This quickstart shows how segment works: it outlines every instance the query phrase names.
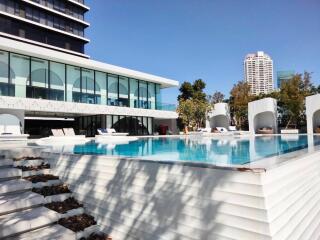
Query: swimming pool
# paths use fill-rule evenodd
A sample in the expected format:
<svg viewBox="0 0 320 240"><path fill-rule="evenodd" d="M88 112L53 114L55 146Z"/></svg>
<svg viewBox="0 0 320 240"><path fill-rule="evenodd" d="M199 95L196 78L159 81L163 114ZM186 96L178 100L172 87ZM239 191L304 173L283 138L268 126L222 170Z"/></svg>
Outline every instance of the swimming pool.
<svg viewBox="0 0 320 240"><path fill-rule="evenodd" d="M263 158L275 156L307 148L308 146L308 139L307 135L294 135L290 136L268 136L246 137L229 137L215 138L194 136L184 137L174 137L144 138L125 144L104 144L93 141L80 145L73 146L73 153L77 154L100 155L106 155L135 158L150 160L165 161L183 161L216 164L241 165L256 161ZM313 145L320 145L320 136L314 136Z"/></svg>

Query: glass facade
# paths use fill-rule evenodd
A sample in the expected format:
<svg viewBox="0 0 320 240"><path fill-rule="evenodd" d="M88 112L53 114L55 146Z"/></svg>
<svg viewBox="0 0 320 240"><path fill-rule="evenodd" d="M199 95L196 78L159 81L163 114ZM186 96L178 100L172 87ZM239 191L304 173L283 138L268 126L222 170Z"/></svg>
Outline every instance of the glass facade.
<svg viewBox="0 0 320 240"><path fill-rule="evenodd" d="M101 128L114 128L118 132L125 132L130 134L128 135L149 135L153 134L154 129L153 124L153 118L147 117L128 116L116 115L95 115L91 116L84 116L75 118L74 129L75 127L76 132L80 134L84 134L89 137L92 137L96 135L96 129Z"/></svg>
<svg viewBox="0 0 320 240"><path fill-rule="evenodd" d="M11 96L53 100L60 101L74 102L136 108L153 109L158 109L160 93L160 85L140 80L79 67L18 54L0 50L0 95L5 96ZM141 120L142 125L147 126L146 122Z"/></svg>

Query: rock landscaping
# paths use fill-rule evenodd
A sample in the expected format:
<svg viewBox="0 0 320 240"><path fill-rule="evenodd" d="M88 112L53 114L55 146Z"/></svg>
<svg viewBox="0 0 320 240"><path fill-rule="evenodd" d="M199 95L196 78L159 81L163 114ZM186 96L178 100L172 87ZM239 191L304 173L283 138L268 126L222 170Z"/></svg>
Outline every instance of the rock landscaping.
<svg viewBox="0 0 320 240"><path fill-rule="evenodd" d="M66 218L63 218L58 221L58 225L59 224L75 232L79 232L84 230L89 227L96 224L96 222L92 216L86 214L82 214L80 215L74 216Z"/></svg>
<svg viewBox="0 0 320 240"><path fill-rule="evenodd" d="M17 158L13 158L13 161L30 160L44 160L44 158L40 157L33 157L29 156L25 156L23 157Z"/></svg>
<svg viewBox="0 0 320 240"><path fill-rule="evenodd" d="M72 193L66 185L59 185L57 186L47 186L40 188L33 188L32 191L36 193L40 194L46 197L46 196L50 196L59 194L68 193Z"/></svg>
<svg viewBox="0 0 320 240"><path fill-rule="evenodd" d="M36 166L19 166L15 167L18 168L22 170L23 171L36 171L46 169L50 169L50 164L44 164L43 162L43 164Z"/></svg>
<svg viewBox="0 0 320 240"><path fill-rule="evenodd" d="M26 177L24 179L29 181L33 183L44 182L46 182L50 180L57 180L60 178L58 177L50 174L46 174L44 175L37 175Z"/></svg>
<svg viewBox="0 0 320 240"><path fill-rule="evenodd" d="M107 235L103 234L104 233L96 234L98 233L94 233L92 234L86 238L82 238L79 240L112 240L112 238Z"/></svg>
<svg viewBox="0 0 320 240"><path fill-rule="evenodd" d="M78 202L76 199L72 198L69 198L61 202L54 202L46 204L45 203L45 207L46 207L59 213L63 214L69 211L70 210L80 208L84 206Z"/></svg>

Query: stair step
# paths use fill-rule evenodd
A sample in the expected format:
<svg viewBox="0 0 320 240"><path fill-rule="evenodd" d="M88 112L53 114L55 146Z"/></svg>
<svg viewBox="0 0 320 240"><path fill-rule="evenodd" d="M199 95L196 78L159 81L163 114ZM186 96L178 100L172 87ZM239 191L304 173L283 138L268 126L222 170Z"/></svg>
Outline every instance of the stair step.
<svg viewBox="0 0 320 240"><path fill-rule="evenodd" d="M44 198L42 195L31 192L22 192L24 193L19 193L15 194L0 196L0 215L2 215L6 214L33 207L39 206L44 204Z"/></svg>
<svg viewBox="0 0 320 240"><path fill-rule="evenodd" d="M41 169L43 170L34 171L36 170L28 171L23 171L22 173L22 177L27 177L37 175L41 175L50 174L52 173L50 169Z"/></svg>
<svg viewBox="0 0 320 240"><path fill-rule="evenodd" d="M19 212L0 216L0 238L2 238L20 234L26 232L33 230L50 225L56 222L59 218L59 214L55 212L44 207L39 207Z"/></svg>
<svg viewBox="0 0 320 240"><path fill-rule="evenodd" d="M0 171L0 181L8 180L8 179L21 177L22 173L23 172L19 169L13 168L1 168Z"/></svg>
<svg viewBox="0 0 320 240"><path fill-rule="evenodd" d="M0 168L11 166L13 166L13 160L11 159L0 159Z"/></svg>
<svg viewBox="0 0 320 240"><path fill-rule="evenodd" d="M38 159L36 160L26 160L14 161L14 165L15 167L18 166L38 166L44 163L44 160Z"/></svg>
<svg viewBox="0 0 320 240"><path fill-rule="evenodd" d="M17 192L28 190L32 188L32 183L28 181L21 179L15 179L13 180L12 180L0 182L0 195L2 195Z"/></svg>
<svg viewBox="0 0 320 240"><path fill-rule="evenodd" d="M7 240L31 240L29 239L36 240L53 240L51 239L58 240L75 240L76 238L76 234L72 231L60 225L56 224L50 226L39 229L32 231L13 237L15 238L10 238Z"/></svg>

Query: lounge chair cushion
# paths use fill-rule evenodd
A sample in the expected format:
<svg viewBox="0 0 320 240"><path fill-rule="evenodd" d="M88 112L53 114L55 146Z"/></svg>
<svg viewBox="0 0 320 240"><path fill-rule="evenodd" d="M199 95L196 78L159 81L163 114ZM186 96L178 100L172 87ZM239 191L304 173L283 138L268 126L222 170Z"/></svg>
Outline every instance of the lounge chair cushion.
<svg viewBox="0 0 320 240"><path fill-rule="evenodd" d="M64 135L67 136L76 136L76 135L73 128L63 128Z"/></svg>
<svg viewBox="0 0 320 240"><path fill-rule="evenodd" d="M58 137L64 136L65 135L62 129L51 129L51 131L53 135L53 136Z"/></svg>

